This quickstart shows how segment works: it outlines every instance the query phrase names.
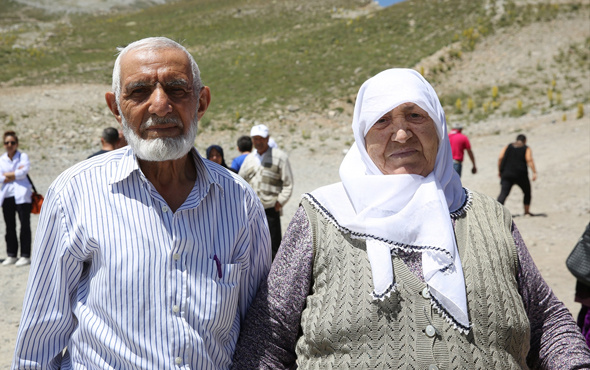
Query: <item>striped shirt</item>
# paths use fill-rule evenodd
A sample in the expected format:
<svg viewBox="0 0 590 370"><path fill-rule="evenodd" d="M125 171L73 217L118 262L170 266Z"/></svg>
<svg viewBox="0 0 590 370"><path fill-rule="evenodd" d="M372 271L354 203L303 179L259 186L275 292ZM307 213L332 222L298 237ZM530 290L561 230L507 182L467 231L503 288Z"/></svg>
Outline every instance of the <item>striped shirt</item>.
<svg viewBox="0 0 590 370"><path fill-rule="evenodd" d="M161 196L143 174L131 149L126 147L79 163L60 175L48 190L36 234L33 259L16 346L13 368L72 369L86 368L113 369L225 369L230 366L241 323L261 281L266 278L270 265L270 240L264 210L252 189L238 176L192 152L197 173L197 180L188 198L176 212L171 211Z"/></svg>

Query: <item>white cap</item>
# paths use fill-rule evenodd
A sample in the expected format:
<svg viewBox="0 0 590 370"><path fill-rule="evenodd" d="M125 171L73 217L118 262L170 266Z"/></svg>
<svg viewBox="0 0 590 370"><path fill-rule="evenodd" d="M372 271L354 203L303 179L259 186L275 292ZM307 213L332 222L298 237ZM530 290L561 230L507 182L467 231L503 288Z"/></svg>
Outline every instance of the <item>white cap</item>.
<svg viewBox="0 0 590 370"><path fill-rule="evenodd" d="M260 136L264 138L267 138L269 135L269 131L268 127L262 124L260 124L252 127L250 134L251 137L256 136Z"/></svg>

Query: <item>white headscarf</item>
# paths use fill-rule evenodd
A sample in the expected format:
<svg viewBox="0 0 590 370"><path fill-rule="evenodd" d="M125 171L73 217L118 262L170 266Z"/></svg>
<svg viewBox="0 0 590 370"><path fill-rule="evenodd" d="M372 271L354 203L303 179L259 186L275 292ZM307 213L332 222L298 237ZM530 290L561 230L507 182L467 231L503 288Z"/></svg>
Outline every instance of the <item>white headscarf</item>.
<svg viewBox="0 0 590 370"><path fill-rule="evenodd" d="M352 231L353 235L367 240L367 251L372 271L374 287L373 297L382 299L395 289L391 252L398 249L422 252L422 264L423 274L435 306L442 309L443 313L462 331L470 329L466 301L465 283L450 216L450 212L458 210L467 200L459 178L452 166L452 156L443 109L433 88L418 72L408 69L390 69L380 73L366 81L360 88L356 101L352 126L355 142L340 166L341 186L335 188L326 187L312 193L337 221L340 226ZM376 121L399 105L410 102L414 103L427 112L434 122L439 139L438 151L433 172L426 176L406 174L383 175L370 158L365 147L365 136Z"/></svg>

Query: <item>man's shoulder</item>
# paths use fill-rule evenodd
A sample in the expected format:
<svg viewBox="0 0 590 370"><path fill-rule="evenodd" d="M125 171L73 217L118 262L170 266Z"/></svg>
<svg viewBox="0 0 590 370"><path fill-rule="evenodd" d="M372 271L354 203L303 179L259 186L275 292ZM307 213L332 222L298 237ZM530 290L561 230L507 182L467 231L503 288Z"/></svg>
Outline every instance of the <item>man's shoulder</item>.
<svg viewBox="0 0 590 370"><path fill-rule="evenodd" d="M201 161L202 164L210 177L211 181L217 184L222 188L235 187L243 188L247 193L249 186L245 180L240 176L236 173L228 169L214 163L210 161Z"/></svg>
<svg viewBox="0 0 590 370"><path fill-rule="evenodd" d="M243 153L245 154L241 154L233 159L232 162L232 164L236 163L237 164L241 164L250 153Z"/></svg>
<svg viewBox="0 0 590 370"><path fill-rule="evenodd" d="M105 153L106 153L109 151L102 149L98 151L93 153L89 156L86 158L91 158L98 155Z"/></svg>
<svg viewBox="0 0 590 370"><path fill-rule="evenodd" d="M257 159L257 154L254 150L250 153L245 155L243 160L242 163L242 167L244 166L248 166L258 162Z"/></svg>
<svg viewBox="0 0 590 370"><path fill-rule="evenodd" d="M59 192L73 182L91 182L94 184L110 181L111 177L119 166L121 161L126 154L126 149L122 149L107 152L104 155L92 157L77 163L64 171L55 179L51 185L55 192Z"/></svg>
<svg viewBox="0 0 590 370"><path fill-rule="evenodd" d="M268 150L271 150L272 156L278 158L287 160L288 158L288 154L284 151L280 149L276 148L272 148Z"/></svg>

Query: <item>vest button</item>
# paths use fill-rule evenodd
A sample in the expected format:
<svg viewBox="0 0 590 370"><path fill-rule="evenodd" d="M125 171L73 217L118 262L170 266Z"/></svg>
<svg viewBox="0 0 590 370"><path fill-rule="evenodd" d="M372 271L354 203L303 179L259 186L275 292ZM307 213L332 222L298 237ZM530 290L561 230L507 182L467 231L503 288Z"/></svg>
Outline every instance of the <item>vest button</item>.
<svg viewBox="0 0 590 370"><path fill-rule="evenodd" d="M428 370L438 370L438 367L436 365L432 364L433 365L429 365Z"/></svg>
<svg viewBox="0 0 590 370"><path fill-rule="evenodd" d="M423 298L428 299L430 298L430 294L427 287L426 287L422 290L421 294Z"/></svg>
<svg viewBox="0 0 590 370"><path fill-rule="evenodd" d="M429 325L426 327L425 334L429 337L434 337L436 334L436 330L433 325Z"/></svg>

